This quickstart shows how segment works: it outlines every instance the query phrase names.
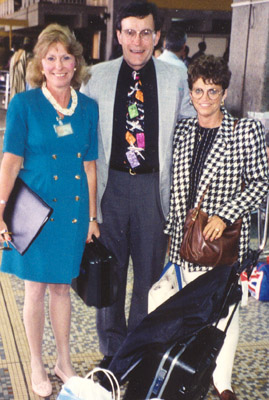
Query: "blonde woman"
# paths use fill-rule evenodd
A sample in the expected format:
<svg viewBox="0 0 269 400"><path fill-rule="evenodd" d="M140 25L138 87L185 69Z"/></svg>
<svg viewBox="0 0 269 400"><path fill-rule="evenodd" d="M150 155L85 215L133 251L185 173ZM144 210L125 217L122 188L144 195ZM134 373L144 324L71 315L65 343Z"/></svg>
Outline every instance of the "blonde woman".
<svg viewBox="0 0 269 400"><path fill-rule="evenodd" d="M24 322L31 354L32 380L33 391L41 397L49 396L53 390L42 360L42 342L45 318L44 311L44 297L47 287L50 295L50 317L57 347L57 359L54 372L64 382L75 373L71 364L69 342L71 312L70 295L70 283L78 274L85 242L91 240L92 234L99 236L99 229L96 220L96 176L95 161L97 157L97 144L96 131L98 112L96 103L77 91L85 75L84 61L82 55L82 48L68 28L53 23L41 32L34 50L34 57L28 68L27 79L33 90L15 95L8 108L4 144L3 148L4 154L0 172L0 241L11 240L3 216L4 209L17 176L23 180L54 209L53 214L38 237L22 257L15 249L3 253L1 271L14 274L25 281Z"/></svg>

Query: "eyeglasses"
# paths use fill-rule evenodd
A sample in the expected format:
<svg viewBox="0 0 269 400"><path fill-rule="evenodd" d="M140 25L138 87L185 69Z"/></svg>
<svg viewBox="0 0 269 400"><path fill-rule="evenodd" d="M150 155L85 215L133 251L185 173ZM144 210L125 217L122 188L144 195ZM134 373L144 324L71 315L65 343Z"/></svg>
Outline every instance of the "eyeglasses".
<svg viewBox="0 0 269 400"><path fill-rule="evenodd" d="M132 40L136 39L137 35L139 35L139 38L145 41L146 41L150 40L155 32L153 30L149 29L144 29L140 31L137 31L133 29L125 29L121 31L123 32L123 33L128 39Z"/></svg>
<svg viewBox="0 0 269 400"><path fill-rule="evenodd" d="M218 89L211 88L206 91L208 97L212 100L216 100L224 91L225 90L216 90ZM202 98L205 92L203 89L198 88L191 91L193 98L198 99Z"/></svg>

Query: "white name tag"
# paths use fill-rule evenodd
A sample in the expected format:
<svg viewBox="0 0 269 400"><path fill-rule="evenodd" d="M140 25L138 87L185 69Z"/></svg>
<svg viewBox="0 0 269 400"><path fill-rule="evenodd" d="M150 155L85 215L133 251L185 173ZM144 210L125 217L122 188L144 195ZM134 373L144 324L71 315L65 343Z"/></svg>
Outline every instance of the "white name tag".
<svg viewBox="0 0 269 400"><path fill-rule="evenodd" d="M58 125L54 125L54 128L56 133L58 137L62 137L73 134L74 133L72 129L72 127L70 123L66 124Z"/></svg>

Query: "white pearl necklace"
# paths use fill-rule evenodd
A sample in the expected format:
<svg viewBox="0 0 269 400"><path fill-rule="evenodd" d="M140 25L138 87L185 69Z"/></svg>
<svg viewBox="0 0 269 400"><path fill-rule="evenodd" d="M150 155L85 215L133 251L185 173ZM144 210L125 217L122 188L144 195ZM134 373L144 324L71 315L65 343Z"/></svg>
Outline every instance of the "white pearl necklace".
<svg viewBox="0 0 269 400"><path fill-rule="evenodd" d="M42 86L42 91L44 95L52 105L55 109L57 111L66 116L72 116L77 106L78 100L77 94L75 90L70 86L71 92L71 97L72 101L71 105L69 109L61 107L61 106L55 99L47 88L46 86L46 82L44 82Z"/></svg>

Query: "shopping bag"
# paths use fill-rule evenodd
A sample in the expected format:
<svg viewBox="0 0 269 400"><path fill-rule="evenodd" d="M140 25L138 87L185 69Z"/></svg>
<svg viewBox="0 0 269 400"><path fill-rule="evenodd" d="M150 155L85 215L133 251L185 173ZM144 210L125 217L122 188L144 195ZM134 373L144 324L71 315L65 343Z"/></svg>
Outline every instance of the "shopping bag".
<svg viewBox="0 0 269 400"><path fill-rule="evenodd" d="M71 377L63 386L56 400L120 400L120 389L119 384L116 378L112 372L108 370L99 368L97 367L88 373L84 378L76 376ZM93 379L94 373L102 371L106 376L111 386L111 391L108 390L95 381Z"/></svg>
<svg viewBox="0 0 269 400"><path fill-rule="evenodd" d="M177 264L174 264L169 261L164 268L160 277L160 278L151 288L148 295L148 313L153 311L168 299L182 289L182 284L180 268Z"/></svg>

